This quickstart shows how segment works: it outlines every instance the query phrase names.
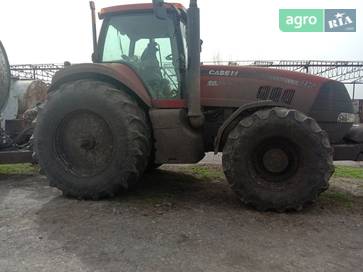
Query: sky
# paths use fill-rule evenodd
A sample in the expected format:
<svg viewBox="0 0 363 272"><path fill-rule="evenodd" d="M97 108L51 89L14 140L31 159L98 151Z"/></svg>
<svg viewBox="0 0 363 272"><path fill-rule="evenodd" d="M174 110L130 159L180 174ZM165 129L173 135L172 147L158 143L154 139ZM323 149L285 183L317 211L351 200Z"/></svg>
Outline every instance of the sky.
<svg viewBox="0 0 363 272"><path fill-rule="evenodd" d="M345 60L363 60L363 0L255 0L251 1L235 0L198 0L201 11L201 36L204 41L202 56L202 61L211 61L216 58L220 60L280 60L284 59ZM0 37L6 49L11 64L40 63L62 63L66 60L73 63L90 62L92 49L91 24L88 0L2 0L0 4ZM340 9L357 9L357 32L349 33L288 33L279 31L279 8ZM95 0L96 10L109 6L130 3L149 2L145 0ZM180 0L178 1L188 7L189 0Z"/></svg>
<svg viewBox="0 0 363 272"><path fill-rule="evenodd" d="M222 60L288 59L358 60L363 60L363 0L357 0L256 0L252 1L234 0L217 1L213 0L198 0L201 11L201 35L204 41L202 57L204 61L213 60L217 55ZM0 2L0 38L5 45L11 64L36 63L57 63L68 60L73 63L90 61L92 46L89 4L87 0L12 0ZM357 32L349 33L284 33L279 30L278 14L279 8L357 8ZM108 6L129 3L148 2L135 0L96 0L96 10ZM189 0L180 0L185 6L189 5Z"/></svg>

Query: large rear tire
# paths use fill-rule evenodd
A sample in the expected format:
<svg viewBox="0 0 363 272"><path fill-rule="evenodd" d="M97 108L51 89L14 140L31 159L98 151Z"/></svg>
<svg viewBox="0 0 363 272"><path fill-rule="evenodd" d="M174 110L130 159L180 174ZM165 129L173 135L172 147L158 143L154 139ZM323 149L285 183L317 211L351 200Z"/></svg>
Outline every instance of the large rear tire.
<svg viewBox="0 0 363 272"><path fill-rule="evenodd" d="M92 80L81 80L63 85L49 96L49 100L38 118L35 134L35 148L40 166L50 181L50 185L59 188L65 195L81 199L91 199L95 200L116 195L122 188L126 189L135 186L145 171L149 159L151 147L151 134L145 113L132 97L122 90L115 89L112 85Z"/></svg>
<svg viewBox="0 0 363 272"><path fill-rule="evenodd" d="M327 189L329 179L334 171L332 160L332 149L327 135L313 119L295 110L277 107L276 108L261 110L241 120L229 135L223 151L223 168L228 181L243 203L252 206L261 211L272 210L280 212L290 210L300 210L305 206L318 198L319 194Z"/></svg>

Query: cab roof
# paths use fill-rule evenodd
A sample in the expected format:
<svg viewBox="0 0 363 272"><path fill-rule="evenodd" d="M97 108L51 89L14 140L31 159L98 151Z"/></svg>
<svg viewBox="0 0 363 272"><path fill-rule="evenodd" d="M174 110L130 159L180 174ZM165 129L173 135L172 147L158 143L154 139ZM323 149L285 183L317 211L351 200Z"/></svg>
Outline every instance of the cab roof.
<svg viewBox="0 0 363 272"><path fill-rule="evenodd" d="M121 5L103 8L101 10L98 15L100 19L102 19L109 15L119 13L124 13L136 11L136 12L153 10L153 4L151 3L145 3L141 4L135 4ZM167 9L171 9L174 8L185 11L185 8L182 4L178 3L166 3L164 4Z"/></svg>

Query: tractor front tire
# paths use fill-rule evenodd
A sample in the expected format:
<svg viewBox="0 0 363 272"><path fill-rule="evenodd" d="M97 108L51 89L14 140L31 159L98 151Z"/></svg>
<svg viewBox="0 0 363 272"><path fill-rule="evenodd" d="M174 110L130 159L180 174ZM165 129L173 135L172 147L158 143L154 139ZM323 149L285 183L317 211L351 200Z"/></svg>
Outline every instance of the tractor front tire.
<svg viewBox="0 0 363 272"><path fill-rule="evenodd" d="M74 82L63 84L60 88L49 95L48 101L38 118L35 134L35 150L41 167L48 178L51 185L61 190L64 195L80 199L89 199L94 200L114 196L122 190L135 186L143 174L147 166L151 150L151 133L145 112L130 95L123 90L116 89L111 85L103 82L92 80L79 80Z"/></svg>
<svg viewBox="0 0 363 272"><path fill-rule="evenodd" d="M223 168L228 181L243 203L262 211L271 210L281 212L292 210L300 210L317 199L320 193L326 190L329 186L328 182L334 170L332 159L332 149L327 135L313 119L296 110L278 107L258 111L251 115L241 120L228 136L223 152Z"/></svg>

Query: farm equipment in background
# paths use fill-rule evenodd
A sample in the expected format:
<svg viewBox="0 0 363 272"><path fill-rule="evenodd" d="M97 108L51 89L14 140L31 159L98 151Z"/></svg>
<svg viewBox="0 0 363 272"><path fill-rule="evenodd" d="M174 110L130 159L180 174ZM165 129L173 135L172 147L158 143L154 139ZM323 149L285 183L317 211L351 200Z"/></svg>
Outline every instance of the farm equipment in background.
<svg viewBox="0 0 363 272"><path fill-rule="evenodd" d="M40 80L19 80L11 78L9 62L4 47L0 40L0 118L1 122L0 129L0 164L9 163L16 163L33 162L32 155L31 137L34 129L34 124L38 111L39 105L45 101L47 94L48 86Z"/></svg>
<svg viewBox="0 0 363 272"><path fill-rule="evenodd" d="M329 180L334 170L333 160L363 160L363 140L361 128L353 127L355 116L349 95L343 83L320 77L296 72L246 66L200 65L200 31L199 10L196 0L191 0L188 10L180 4L165 3L161 0L155 0L151 3L115 6L102 9L98 16L104 21L97 42L95 8L91 1L94 52L92 56L93 63L73 65L56 73L49 90L49 98L39 116L35 132L34 150L41 166L51 185L60 189L65 195L81 199L97 199L114 196L122 190L134 187L140 180L144 172L166 163L195 163L201 160L207 151L223 152L223 167L227 180L242 202L261 210L273 210L277 211L298 210L316 200L320 193L327 189Z"/></svg>

